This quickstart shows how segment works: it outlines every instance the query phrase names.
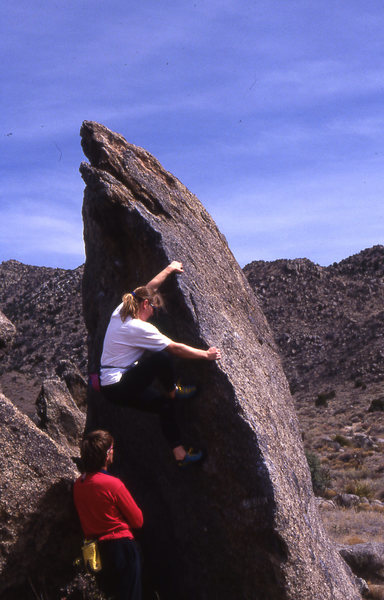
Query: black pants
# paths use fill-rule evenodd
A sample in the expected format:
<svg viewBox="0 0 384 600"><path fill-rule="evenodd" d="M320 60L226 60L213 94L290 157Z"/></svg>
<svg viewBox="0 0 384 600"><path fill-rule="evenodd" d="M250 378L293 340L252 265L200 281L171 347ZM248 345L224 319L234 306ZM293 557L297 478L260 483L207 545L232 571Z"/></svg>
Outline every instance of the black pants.
<svg viewBox="0 0 384 600"><path fill-rule="evenodd" d="M139 552L135 540L126 537L112 540L99 541L99 545L102 568L97 578L101 588L107 595L111 595L116 600L141 600L141 562Z"/></svg>
<svg viewBox="0 0 384 600"><path fill-rule="evenodd" d="M181 437L175 414L175 400L168 395L175 387L175 376L173 360L166 350L153 353L143 358L123 375L119 382L111 385L102 386L102 393L107 400L122 406L128 406L146 412L155 413L159 415L164 436L171 448L181 445ZM166 394L162 394L150 386L155 380L159 381Z"/></svg>

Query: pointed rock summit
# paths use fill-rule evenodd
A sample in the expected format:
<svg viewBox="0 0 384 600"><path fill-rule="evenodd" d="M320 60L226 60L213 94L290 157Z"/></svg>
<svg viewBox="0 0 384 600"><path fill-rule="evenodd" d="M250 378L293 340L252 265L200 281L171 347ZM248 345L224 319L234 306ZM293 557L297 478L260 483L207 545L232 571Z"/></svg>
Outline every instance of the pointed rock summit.
<svg viewBox="0 0 384 600"><path fill-rule="evenodd" d="M142 542L146 566L161 596L171 600L235 600L357 600L360 596L350 571L326 536L318 513L293 404L269 327L252 291L217 226L197 198L144 149L135 146L98 123L85 121L81 127L82 147L90 163L81 163L81 174L86 184L83 209L86 258L83 285L84 314L89 334L89 362L91 371L98 367L104 333L112 310L120 303L122 293L148 281L174 259L182 261L185 273L167 281L163 287L168 311L158 327L172 338L197 347L217 346L223 351L220 363L189 361L179 365L184 379L195 381L201 391L196 399L180 402L179 415L184 437L207 450L207 460L200 466L180 473L160 435L156 417L110 406L98 395L90 399L88 426L111 429L119 452L118 467L143 512L145 523Z"/></svg>

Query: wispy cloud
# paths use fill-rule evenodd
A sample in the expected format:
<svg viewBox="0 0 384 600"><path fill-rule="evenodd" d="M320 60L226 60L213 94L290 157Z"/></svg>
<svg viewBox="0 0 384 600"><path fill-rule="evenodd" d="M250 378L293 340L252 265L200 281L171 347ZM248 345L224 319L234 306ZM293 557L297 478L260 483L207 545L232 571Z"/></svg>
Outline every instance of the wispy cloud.
<svg viewBox="0 0 384 600"><path fill-rule="evenodd" d="M0 221L0 232L2 248L4 258L15 258L31 264L36 264L36 256L45 255L45 266L58 266L71 267L84 263L84 246L82 240L82 230L81 223L68 220L68 217L52 216L45 214L34 214L36 207L30 206L31 213L17 210L2 211Z"/></svg>
<svg viewBox="0 0 384 600"><path fill-rule="evenodd" d="M214 194L208 197L206 204L228 241L238 260L242 265L253 260L272 260L276 258L289 258L306 257L322 265L327 265L382 241L382 225L384 221L384 206L380 199L384 194L384 184L379 169L364 170L356 167L354 172L312 174L312 179L305 173L301 178L299 172L282 184L271 179L262 182L255 180L248 190L237 191L235 187L219 197Z"/></svg>
<svg viewBox="0 0 384 600"><path fill-rule="evenodd" d="M323 263L351 249L351 239L355 236L356 244L380 242L381 198L381 131L384 120L382 101L383 61L382 33L384 17L381 3L352 0L346 4L335 1L325 4L296 0L287 3L280 0L214 0L185 3L147 1L137 4L115 0L109 2L68 0L64 3L38 4L23 0L5 5L2 14L3 34L0 38L2 87L1 106L3 124L0 139L3 169L1 217L9 226L1 225L0 258L10 258L17 250L19 259L38 263L56 246L55 260L68 262L70 254L76 267L78 247L82 245L80 210L83 186L77 170L82 157L78 132L83 119L97 120L124 135L127 140L150 150L199 197L216 218L241 263L258 257L261 250L269 257L300 253Z"/></svg>
<svg viewBox="0 0 384 600"><path fill-rule="evenodd" d="M31 174L27 183L9 175L5 178L0 203L0 242L1 260L12 258L31 264L43 264L51 266L75 267L84 262L84 246L82 236L81 207L81 182L76 182L69 185L51 172L42 170Z"/></svg>

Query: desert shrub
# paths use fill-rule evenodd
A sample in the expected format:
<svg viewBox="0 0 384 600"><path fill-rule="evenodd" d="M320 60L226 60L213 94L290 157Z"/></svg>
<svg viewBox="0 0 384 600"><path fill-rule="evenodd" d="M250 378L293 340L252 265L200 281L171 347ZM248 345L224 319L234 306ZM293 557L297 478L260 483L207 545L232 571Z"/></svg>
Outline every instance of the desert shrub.
<svg viewBox="0 0 384 600"><path fill-rule="evenodd" d="M369 600L384 600L384 586L380 585L369 584L369 590L368 595L364 596Z"/></svg>
<svg viewBox="0 0 384 600"><path fill-rule="evenodd" d="M333 399L336 395L336 393L334 390L330 390L330 391L319 393L316 399L315 404L315 405L319 407L322 406L327 406L329 400Z"/></svg>
<svg viewBox="0 0 384 600"><path fill-rule="evenodd" d="M334 437L334 441L338 443L342 446L351 446L351 440L340 434L336 434Z"/></svg>
<svg viewBox="0 0 384 600"><path fill-rule="evenodd" d="M327 407L328 405L328 404L327 400L321 397L320 399L319 396L318 396L315 401L315 406L318 407Z"/></svg>
<svg viewBox="0 0 384 600"><path fill-rule="evenodd" d="M384 397L379 397L381 398L376 398L372 400L371 404L368 410L368 412L384 411Z"/></svg>
<svg viewBox="0 0 384 600"><path fill-rule="evenodd" d="M353 452L345 452L345 454L343 454L339 457L339 461L343 462L343 463L352 461L354 459L355 455Z"/></svg>
<svg viewBox="0 0 384 600"><path fill-rule="evenodd" d="M372 487L368 482L355 479L351 481L346 485L345 490L346 493L353 494L360 497L372 498L374 495L374 491Z"/></svg>
<svg viewBox="0 0 384 600"><path fill-rule="evenodd" d="M324 495L326 488L330 486L331 480L330 471L326 468L321 465L320 458L314 453L306 450L306 456L311 475L312 485L315 495Z"/></svg>
<svg viewBox="0 0 384 600"><path fill-rule="evenodd" d="M324 492L323 496L324 496L325 499L331 500L336 496L338 492L336 490L327 488Z"/></svg>
<svg viewBox="0 0 384 600"><path fill-rule="evenodd" d="M356 379L355 382L355 388L362 388L364 390L367 388L366 383L365 383L360 379Z"/></svg>

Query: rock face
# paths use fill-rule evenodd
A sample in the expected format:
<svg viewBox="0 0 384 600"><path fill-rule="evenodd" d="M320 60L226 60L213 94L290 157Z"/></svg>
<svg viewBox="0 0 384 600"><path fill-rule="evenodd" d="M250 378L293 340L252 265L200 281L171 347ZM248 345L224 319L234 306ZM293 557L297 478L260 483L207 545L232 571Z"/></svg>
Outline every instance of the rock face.
<svg viewBox="0 0 384 600"><path fill-rule="evenodd" d="M0 546L0 597L9 600L32 597L32 585L37 591L46 590L50 597L59 597L58 587L67 581L71 570L71 561L78 555L80 544L79 528L72 504L71 489L72 482L78 474L67 450L53 441L41 431L7 399L0 393L0 442L1 446L0 461L1 483L0 506L1 525Z"/></svg>
<svg viewBox="0 0 384 600"><path fill-rule="evenodd" d="M85 421L84 413L80 411L68 390L65 384L56 378L51 378L44 381L38 397L36 401L37 412L39 420L39 426L54 440L61 444L68 444L77 454L84 429Z"/></svg>
<svg viewBox="0 0 384 600"><path fill-rule="evenodd" d="M351 546L344 546L339 548L340 554L358 576L368 580L380 583L384 581L384 544L380 543L362 543Z"/></svg>
<svg viewBox="0 0 384 600"><path fill-rule="evenodd" d="M88 582L75 580L72 562L80 552L81 540L80 525L72 502L72 484L78 473L74 463L78 455L80 437L84 429L85 415L78 408L68 390L70 382L78 392L81 376L71 364L66 363L58 366L63 378L67 375L68 383L55 379L46 380L43 384L37 401L38 417L34 414L30 418L18 410L13 403L0 392L0 523L0 599L17 600L21 598L62 598L61 589L69 583L73 590L86 589ZM34 424L33 420L39 423L40 429ZM10 329L6 322L6 330Z"/></svg>
<svg viewBox="0 0 384 600"><path fill-rule="evenodd" d="M295 401L301 426L304 433L306 450L316 452L330 471L333 486L341 493L345 488L338 471L341 460L344 466L344 479L352 478L356 462L361 471L378 472L382 465L382 453L379 440L384 437L383 389L384 377L384 282L384 246L377 245L360 252L328 267L320 267L307 259L279 260L271 262L255 261L244 267L244 271L268 320L279 348L283 364ZM348 449L337 446L337 435L347 436ZM360 448L370 448L372 452L359 452ZM348 430L351 425L356 429L353 435ZM324 445L325 437L330 438Z"/></svg>
<svg viewBox="0 0 384 600"><path fill-rule="evenodd" d="M61 360L71 361L75 366L72 378L66 368L60 376L65 379L69 388L79 405L84 401L84 386L81 382L81 375L76 370L86 370L86 331L82 315L81 284L83 273L83 266L73 270L56 269L26 265L14 260L10 260L0 264L0 308L16 327L16 333L11 352L4 356L0 347L0 390L23 412L32 418L35 413L34 403L44 378L53 376Z"/></svg>
<svg viewBox="0 0 384 600"><path fill-rule="evenodd" d="M86 364L85 346L86 332L82 316L81 295L81 284L83 273L83 266L73 270L58 269L26 265L14 260L10 260L0 264L0 306L5 315L15 325L17 332L11 354L1 362L0 376L4 370L12 369L41 378L53 375L60 360L65 359L70 360L83 369Z"/></svg>
<svg viewBox="0 0 384 600"><path fill-rule="evenodd" d="M383 349L384 327L384 246L374 246L329 267L320 267L307 259L279 260L271 262L255 261L245 266L244 271L272 328L283 358L284 369L293 390L319 384L325 385L327 381L362 379L365 383L384 379L384 353Z"/></svg>
<svg viewBox="0 0 384 600"><path fill-rule="evenodd" d="M16 334L16 329L12 322L0 311L0 357L3 357L5 353L9 348L13 342Z"/></svg>
<svg viewBox="0 0 384 600"><path fill-rule="evenodd" d="M86 408L87 388L87 384L79 369L78 369L76 365L67 360L61 360L56 369L56 373L65 383L71 395L78 407L85 410Z"/></svg>
<svg viewBox="0 0 384 600"><path fill-rule="evenodd" d="M180 405L180 420L185 438L208 449L208 457L202 467L185 472L178 471L159 433L157 419L127 409L110 407L101 396L93 395L88 414L88 427L99 426L110 429L116 438L124 478L144 512L145 524L142 541L146 561L161 595L170 600L202 600L242 598L252 600L314 600L336 600L361 598L352 576L324 532L315 501L292 402L273 339L265 319L242 272L210 216L196 198L148 152L127 143L123 137L94 122L84 122L81 131L83 149L90 162L80 165L86 186L83 209L86 256L83 284L84 315L89 334L90 370L97 368L106 325L123 292L146 282L174 258L183 261L185 274L163 285L169 311L159 327L174 339L197 347L219 346L224 354L220 364L193 361L180 365L185 378L196 380L202 390L198 398Z"/></svg>

